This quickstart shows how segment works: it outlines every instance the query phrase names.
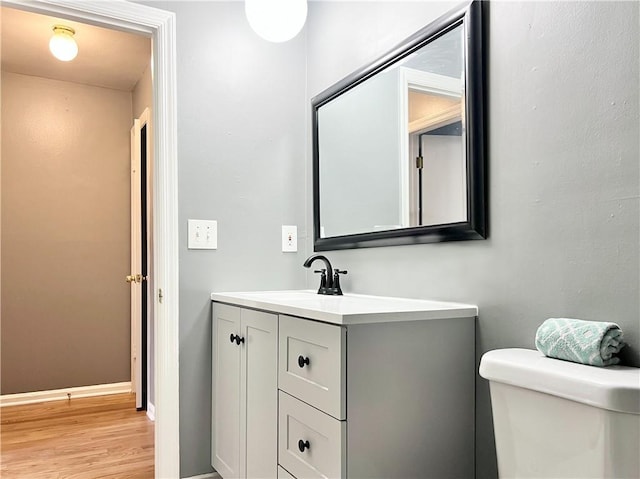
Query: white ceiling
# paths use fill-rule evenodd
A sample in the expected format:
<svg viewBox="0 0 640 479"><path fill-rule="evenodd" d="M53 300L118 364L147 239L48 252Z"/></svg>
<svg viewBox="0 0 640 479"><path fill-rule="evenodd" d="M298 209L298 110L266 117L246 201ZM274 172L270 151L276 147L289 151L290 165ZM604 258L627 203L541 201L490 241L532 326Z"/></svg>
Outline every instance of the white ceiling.
<svg viewBox="0 0 640 479"><path fill-rule="evenodd" d="M151 59L151 39L146 37L103 28L63 19L23 11L7 7L0 7L1 25L1 68L6 71L127 91L132 91ZM48 42L53 33L52 27L57 24L73 27L76 31L75 38L79 48L78 56L72 62L62 62L54 58L48 48Z"/></svg>

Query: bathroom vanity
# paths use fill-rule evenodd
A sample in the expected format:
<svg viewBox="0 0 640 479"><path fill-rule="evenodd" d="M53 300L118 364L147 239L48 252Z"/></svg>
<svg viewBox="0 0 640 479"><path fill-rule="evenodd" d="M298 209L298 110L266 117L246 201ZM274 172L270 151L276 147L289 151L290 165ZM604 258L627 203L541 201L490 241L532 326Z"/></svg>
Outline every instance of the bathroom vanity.
<svg viewBox="0 0 640 479"><path fill-rule="evenodd" d="M478 307L464 304L346 294L342 296L321 296L312 291L212 293L212 465L223 478L457 478L474 476L474 435L475 321Z"/></svg>

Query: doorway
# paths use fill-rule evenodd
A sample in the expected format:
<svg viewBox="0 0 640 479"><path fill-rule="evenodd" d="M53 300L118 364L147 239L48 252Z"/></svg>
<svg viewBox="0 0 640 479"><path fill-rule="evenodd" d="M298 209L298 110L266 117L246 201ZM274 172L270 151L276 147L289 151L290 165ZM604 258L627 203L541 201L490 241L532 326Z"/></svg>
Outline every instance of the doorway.
<svg viewBox="0 0 640 479"><path fill-rule="evenodd" d="M156 448L155 461L155 477L179 477L179 439L178 296L177 177L176 65L175 58L175 17L173 13L133 3L112 1L85 3L68 0L56 0L55 4L45 1L3 0L3 6L89 23L107 28L116 29L145 35L153 39L153 93L154 101L153 122L155 126L154 145L156 163L153 176L154 192L153 232L155 243L153 263L156 281L153 294L157 327L155 337L155 370L156 416L155 439Z"/></svg>

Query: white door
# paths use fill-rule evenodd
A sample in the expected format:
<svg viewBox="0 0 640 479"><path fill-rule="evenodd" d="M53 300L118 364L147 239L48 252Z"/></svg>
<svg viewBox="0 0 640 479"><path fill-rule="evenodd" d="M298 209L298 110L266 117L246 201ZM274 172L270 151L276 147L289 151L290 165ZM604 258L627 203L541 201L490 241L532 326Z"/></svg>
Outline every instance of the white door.
<svg viewBox="0 0 640 479"><path fill-rule="evenodd" d="M142 310L141 306L142 286L139 270L141 253L140 216L141 203L140 198L140 135L139 120L135 119L131 132L131 263L130 274L127 278L131 288L131 380L132 388L136 396L136 408L140 409L142 405L141 382L142 378L141 369L142 362L139 356L141 350L140 343L141 339L140 328Z"/></svg>
<svg viewBox="0 0 640 479"><path fill-rule="evenodd" d="M147 130L150 117L149 110L145 109L140 118L134 120L134 124L131 130L131 266L130 273L126 278L131 286L131 380L132 388L136 395L136 408L147 410L147 357L149 304L147 291L148 285L148 228L147 219L150 215L149 210L148 192L146 186L148 182L149 148L149 135Z"/></svg>

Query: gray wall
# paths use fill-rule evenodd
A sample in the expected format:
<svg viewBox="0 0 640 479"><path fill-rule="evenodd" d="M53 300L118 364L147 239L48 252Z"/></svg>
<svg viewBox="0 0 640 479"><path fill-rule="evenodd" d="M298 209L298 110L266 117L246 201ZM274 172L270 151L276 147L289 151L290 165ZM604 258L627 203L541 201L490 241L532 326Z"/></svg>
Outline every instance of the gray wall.
<svg viewBox="0 0 640 479"><path fill-rule="evenodd" d="M535 331L540 323L551 315L617 321L630 344L623 354L625 362L640 367L639 236L638 4L634 2L492 2L489 17L488 105L489 151L490 239L480 241L342 251L328 254L335 265L350 270L343 282L344 291L459 301L478 304L477 355L495 348L514 347L534 348ZM371 60L451 6L431 3L338 3L312 3L307 27L308 49L308 97L312 96ZM478 378L477 397L477 477L484 479L496 476L488 385ZM309 287L316 279L308 276Z"/></svg>
<svg viewBox="0 0 640 479"><path fill-rule="evenodd" d="M532 348L536 328L546 317L559 315L618 321L632 346L624 354L625 361L640 367L638 241L639 237L638 100L638 5L634 3L516 3L491 3L489 46L489 148L490 240L343 251L328 254L336 266L350 270L342 285L349 292L462 301L478 304L477 354L495 348L516 346ZM450 8L452 3L412 2L311 2L306 31L288 44L270 44L259 39L248 29L241 2L150 2L154 6L177 12L180 257L180 417L181 474L184 478L209 471L210 369L210 291L215 290L252 290L314 287L318 279L299 266L311 250L310 98L379 55ZM488 386L478 379L477 478L496 477ZM186 249L186 220L192 218L219 220L219 250L194 252ZM280 253L281 224L299 225L299 254Z"/></svg>
<svg viewBox="0 0 640 479"><path fill-rule="evenodd" d="M306 149L305 39L304 34L285 44L272 44L260 39L250 30L244 15L244 4L240 2L154 2L150 6L176 12L177 24L179 208L180 242L180 424L181 476L188 477L210 471L210 416L211 400L210 295L211 291L295 289L304 285L304 252L281 253L281 225L299 225L299 242L304 250ZM189 218L218 220L218 250L187 250L187 222Z"/></svg>
<svg viewBox="0 0 640 479"><path fill-rule="evenodd" d="M2 228L1 393L9 394L130 381L130 291L124 279L130 268L130 134L132 100L129 92L2 71Z"/></svg>

